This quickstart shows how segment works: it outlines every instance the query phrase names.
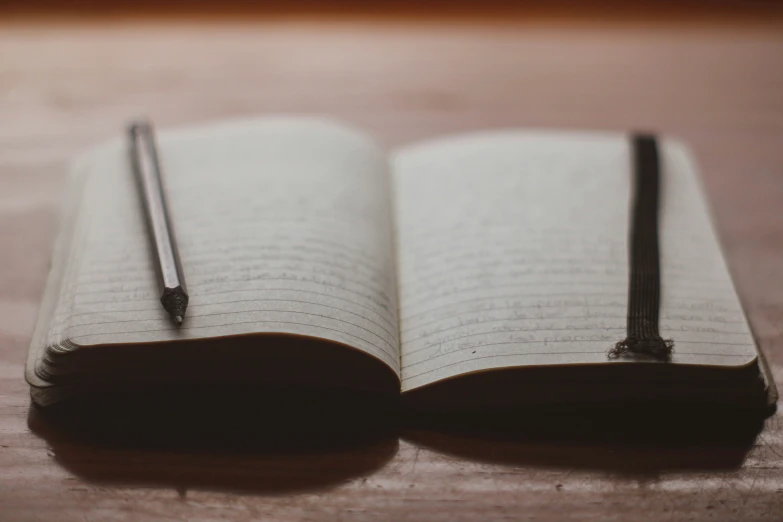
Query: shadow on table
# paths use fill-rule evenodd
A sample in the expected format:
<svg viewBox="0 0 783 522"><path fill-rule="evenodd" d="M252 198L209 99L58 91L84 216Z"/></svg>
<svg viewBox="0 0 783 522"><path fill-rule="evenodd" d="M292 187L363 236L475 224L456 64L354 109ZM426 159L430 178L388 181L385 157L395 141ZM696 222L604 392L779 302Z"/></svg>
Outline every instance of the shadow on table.
<svg viewBox="0 0 783 522"><path fill-rule="evenodd" d="M49 443L59 464L87 482L176 488L182 495L188 488L274 494L318 490L335 486L379 469L396 454L398 446L397 428L388 416L380 413L388 409L376 399L351 397L322 391L305 393L282 390L220 392L191 392L149 391L129 397L108 395L89 400L69 401L45 408L31 407L28 421L30 428Z"/></svg>
<svg viewBox="0 0 783 522"><path fill-rule="evenodd" d="M56 460L69 471L89 482L189 489L201 489L274 494L317 490L332 487L381 469L397 453L398 436L434 451L484 463L518 467L541 467L591 471L647 479L667 471L733 470L740 467L763 427L766 412L699 405L564 406L475 414L398 414L391 404L372 397L332 391L254 390L221 391L147 390L132 397L105 395L88 400L70 401L43 409L31 408L29 419L31 429L50 443Z"/></svg>
<svg viewBox="0 0 783 522"><path fill-rule="evenodd" d="M481 462L513 466L591 470L635 477L651 477L666 471L734 470L740 467L763 427L768 411L752 411L700 405L570 406L522 410L512 412L451 415L411 415L405 423L402 438L441 453Z"/></svg>

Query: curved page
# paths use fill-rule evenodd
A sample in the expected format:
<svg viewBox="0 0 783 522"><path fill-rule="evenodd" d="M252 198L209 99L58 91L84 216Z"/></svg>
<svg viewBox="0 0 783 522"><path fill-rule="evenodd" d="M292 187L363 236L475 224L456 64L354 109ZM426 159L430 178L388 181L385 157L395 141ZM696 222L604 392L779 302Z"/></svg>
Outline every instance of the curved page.
<svg viewBox="0 0 783 522"><path fill-rule="evenodd" d="M628 135L610 134L499 132L444 139L404 149L396 155L394 166L396 200L403 392L467 373L511 367L588 364L628 364L627 360L608 361L606 350L625 337L628 282L628 233L632 164ZM675 340L674 364L739 367L756 361L756 349L710 221L693 166L682 144L661 139L663 185L660 218L662 268L661 335Z"/></svg>
<svg viewBox="0 0 783 522"><path fill-rule="evenodd" d="M158 146L167 193L190 297L184 326L176 329L161 306L145 224L124 141L116 141L93 152L77 166L86 179L72 251L64 280L50 329L49 343L62 352L97 345L161 342L268 333L300 335L342 343L383 361L398 375L399 366L397 307L393 266L387 156L366 137L344 127L322 121L291 118L270 118L158 133Z"/></svg>

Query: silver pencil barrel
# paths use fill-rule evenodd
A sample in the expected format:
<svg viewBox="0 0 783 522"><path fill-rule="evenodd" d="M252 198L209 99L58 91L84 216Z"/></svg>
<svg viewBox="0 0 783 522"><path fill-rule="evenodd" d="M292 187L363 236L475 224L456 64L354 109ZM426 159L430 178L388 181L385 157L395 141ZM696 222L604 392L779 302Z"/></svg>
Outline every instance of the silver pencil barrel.
<svg viewBox="0 0 783 522"><path fill-rule="evenodd" d="M149 121L136 121L128 126L131 162L137 181L146 217L147 229L152 247L161 293L161 303L178 326L182 324L189 299L174 232L168 212L156 147L153 127Z"/></svg>

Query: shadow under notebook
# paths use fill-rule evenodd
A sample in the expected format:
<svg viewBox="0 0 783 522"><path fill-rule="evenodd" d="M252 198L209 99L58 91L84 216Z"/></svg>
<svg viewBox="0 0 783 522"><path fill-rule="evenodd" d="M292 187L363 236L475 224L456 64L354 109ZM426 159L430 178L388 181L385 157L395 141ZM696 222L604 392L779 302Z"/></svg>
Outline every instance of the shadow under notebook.
<svg viewBox="0 0 783 522"><path fill-rule="evenodd" d="M551 405L545 407L439 413L399 409L397 402L372 395L337 390L242 387L227 389L198 388L148 389L132 394L105 394L30 410L29 427L49 442L59 463L84 480L105 484L130 484L187 489L227 490L274 494L329 488L380 469L396 454L399 436L416 445L469 460L500 465L578 469L646 479L668 471L734 470L740 467L764 425L768 412L701 404L652 403Z"/></svg>
<svg viewBox="0 0 783 522"><path fill-rule="evenodd" d="M733 470L740 467L762 429L769 412L702 404L646 403L613 404L574 404L510 410L438 415L417 413L408 415L402 435L403 439L438 452L485 463L516 466L590 470L631 477L651 477L667 471Z"/></svg>
<svg viewBox="0 0 783 522"><path fill-rule="evenodd" d="M323 489L369 474L380 468L397 453L398 434L386 401L375 396L320 389L285 389L235 386L227 389L197 387L170 389L152 388L129 394L105 394L87 399L73 399L44 408L32 406L28 420L31 430L48 441L59 464L86 481L107 484L129 484L150 487L172 487L181 492L190 489L225 490L272 494Z"/></svg>

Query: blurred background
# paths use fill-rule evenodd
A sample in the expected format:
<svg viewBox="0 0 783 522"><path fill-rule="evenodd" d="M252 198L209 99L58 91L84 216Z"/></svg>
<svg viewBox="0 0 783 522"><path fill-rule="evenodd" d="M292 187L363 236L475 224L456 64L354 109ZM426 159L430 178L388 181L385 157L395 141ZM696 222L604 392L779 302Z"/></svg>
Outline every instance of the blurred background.
<svg viewBox="0 0 783 522"><path fill-rule="evenodd" d="M57 160L115 130L128 114L143 111L164 125L264 112L318 112L348 119L394 144L442 132L506 125L618 128L645 127L687 134L698 127L713 133L755 123L769 131L769 119L780 113L781 35L783 31L783 5L779 2L705 1L519 1L309 1L0 0L0 100L5 136L14 135L11 150L4 150L5 157L46 156Z"/></svg>
<svg viewBox="0 0 783 522"><path fill-rule="evenodd" d="M67 14L79 16L100 14L143 15L168 13L178 17L196 15L244 16L254 13L332 13L415 14L428 13L435 16L457 13L469 16L479 13L492 14L547 14L553 16L629 16L657 14L661 16L727 16L735 17L739 14L748 16L769 15L779 2L772 0L600 0L516 0L487 0L480 2L468 0L376 0L372 1L352 0L228 0L222 1L206 0L5 0L1 5L9 12L16 14Z"/></svg>

